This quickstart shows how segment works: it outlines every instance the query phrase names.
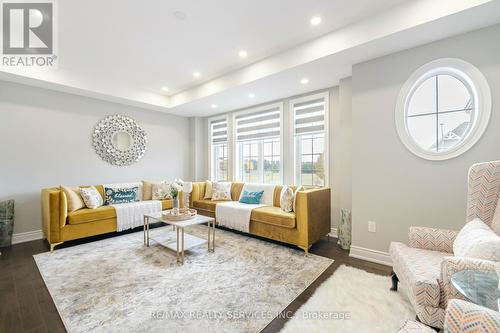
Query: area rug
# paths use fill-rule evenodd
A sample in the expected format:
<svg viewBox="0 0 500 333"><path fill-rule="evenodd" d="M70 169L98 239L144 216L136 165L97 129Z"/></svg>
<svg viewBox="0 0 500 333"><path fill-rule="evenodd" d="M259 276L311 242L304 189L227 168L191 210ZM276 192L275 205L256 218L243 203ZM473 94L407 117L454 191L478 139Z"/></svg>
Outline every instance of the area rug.
<svg viewBox="0 0 500 333"><path fill-rule="evenodd" d="M231 232L218 229L216 236L215 253L208 253L206 243L186 252L184 265L177 265L175 253L152 241L150 248L143 245L143 233L139 232L58 250L53 253L44 253L33 256L68 332L259 332L318 277L334 260L312 255L306 257L302 251ZM208 227L200 225L185 230L191 234L206 238ZM152 237L161 237L170 227L151 229Z"/></svg>
<svg viewBox="0 0 500 333"><path fill-rule="evenodd" d="M358 269L342 265L319 287L308 301L298 309L293 318L287 322L281 332L288 333L317 332L315 333L330 332L383 333L396 332L403 320L415 318L415 314L403 290L396 292L390 291L391 282L390 277L377 275Z"/></svg>

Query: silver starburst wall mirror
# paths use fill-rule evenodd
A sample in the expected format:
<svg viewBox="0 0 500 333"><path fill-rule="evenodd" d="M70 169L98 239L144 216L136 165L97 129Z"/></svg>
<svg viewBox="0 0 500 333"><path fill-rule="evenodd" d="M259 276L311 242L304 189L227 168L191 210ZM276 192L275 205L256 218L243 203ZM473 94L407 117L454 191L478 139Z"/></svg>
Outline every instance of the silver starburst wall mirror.
<svg viewBox="0 0 500 333"><path fill-rule="evenodd" d="M96 152L103 160L113 165L120 166L128 166L133 164L140 160L144 155L147 149L147 136L145 131L136 121L129 117L122 115L110 115L101 120L95 127L93 133L93 145Z"/></svg>

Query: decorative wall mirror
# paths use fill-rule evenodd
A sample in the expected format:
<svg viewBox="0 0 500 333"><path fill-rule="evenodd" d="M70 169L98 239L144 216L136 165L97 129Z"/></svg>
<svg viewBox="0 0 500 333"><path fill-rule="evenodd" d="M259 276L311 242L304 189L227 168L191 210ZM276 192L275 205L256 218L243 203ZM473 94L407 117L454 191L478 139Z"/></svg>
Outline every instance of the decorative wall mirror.
<svg viewBox="0 0 500 333"><path fill-rule="evenodd" d="M120 115L112 115L103 119L95 126L93 134L93 143L96 153L105 161L113 165L122 166L128 166L140 160L143 156L147 148L147 137L145 131L132 119L126 116Z"/></svg>

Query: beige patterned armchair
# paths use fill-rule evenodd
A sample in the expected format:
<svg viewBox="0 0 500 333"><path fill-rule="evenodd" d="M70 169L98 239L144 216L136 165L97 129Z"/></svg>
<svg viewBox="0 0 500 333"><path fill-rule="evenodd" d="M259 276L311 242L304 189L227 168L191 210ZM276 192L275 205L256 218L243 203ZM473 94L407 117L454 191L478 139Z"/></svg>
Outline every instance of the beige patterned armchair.
<svg viewBox="0 0 500 333"><path fill-rule="evenodd" d="M446 310L443 333L495 333L500 332L500 313L471 303L456 299L450 300ZM398 330L397 333L435 333L435 331L427 326L421 323L409 320L406 320Z"/></svg>
<svg viewBox="0 0 500 333"><path fill-rule="evenodd" d="M436 328L442 328L445 316L445 309L450 299L462 297L451 283L451 276L456 272L468 269L494 270L494 262L485 260L453 256L453 243L458 231L437 229L422 227L411 227L409 233L409 245L398 242L392 242L390 246L390 253L393 264L393 285L391 289L396 291L398 281L404 284L408 291L409 298L421 322ZM474 164L469 171L467 215L466 222L479 218L488 225L491 226L499 198L500 192L500 161Z"/></svg>

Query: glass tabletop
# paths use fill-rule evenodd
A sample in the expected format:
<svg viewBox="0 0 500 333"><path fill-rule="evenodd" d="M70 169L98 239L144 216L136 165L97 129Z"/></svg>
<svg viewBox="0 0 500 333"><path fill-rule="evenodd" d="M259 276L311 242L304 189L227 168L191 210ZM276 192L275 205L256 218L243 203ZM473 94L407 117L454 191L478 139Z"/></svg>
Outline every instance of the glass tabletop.
<svg viewBox="0 0 500 333"><path fill-rule="evenodd" d="M500 304L500 299L499 280L495 271L471 270L463 270L452 275L451 281L454 287L465 297L470 301L478 305L486 307L499 312Z"/></svg>

